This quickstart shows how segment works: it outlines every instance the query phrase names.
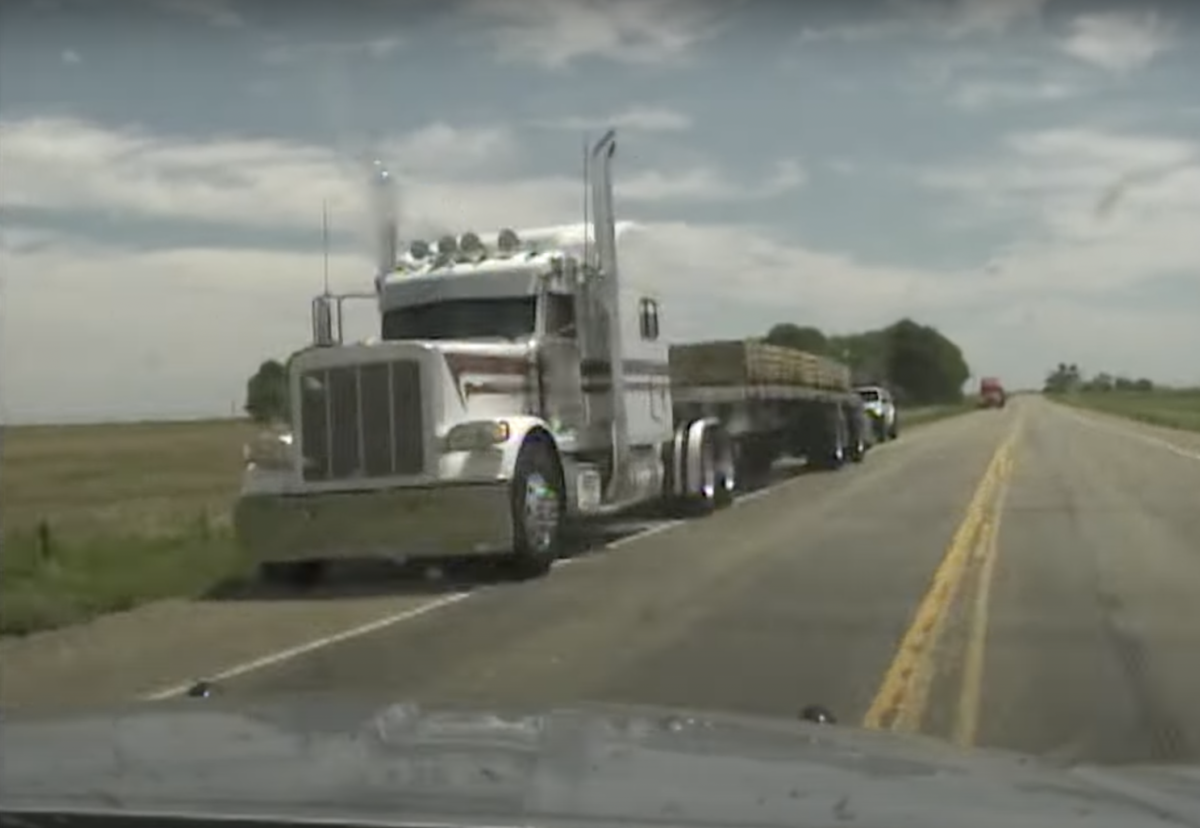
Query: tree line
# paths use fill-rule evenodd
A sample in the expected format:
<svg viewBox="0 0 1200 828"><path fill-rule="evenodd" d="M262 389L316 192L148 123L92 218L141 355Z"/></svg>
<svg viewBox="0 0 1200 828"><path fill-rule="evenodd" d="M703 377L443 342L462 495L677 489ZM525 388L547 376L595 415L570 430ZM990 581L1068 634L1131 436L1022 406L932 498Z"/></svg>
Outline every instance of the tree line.
<svg viewBox="0 0 1200 828"><path fill-rule="evenodd" d="M765 342L809 352L838 360L850 366L855 385L875 384L889 387L898 402L909 405L929 405L953 403L962 401L964 385L970 375L970 369L959 347L935 328L905 318L883 328L850 334L828 335L816 327L784 323L775 324L767 333Z"/></svg>
<svg viewBox="0 0 1200 828"><path fill-rule="evenodd" d="M887 327L855 334L827 335L817 328L785 323L774 325L764 337L766 342L833 358L850 366L855 384L882 384L890 389L899 402L910 405L932 405L960 401L970 371L959 347L933 327L921 325L909 319L903 319ZM263 362L247 382L244 410L255 422L288 421L290 402L287 380L290 358L285 362L270 358Z"/></svg>
<svg viewBox="0 0 1200 828"><path fill-rule="evenodd" d="M1156 389L1155 383L1146 377L1134 379L1101 371L1086 379L1077 364L1059 363L1047 376L1042 389L1046 393L1101 392L1148 392Z"/></svg>

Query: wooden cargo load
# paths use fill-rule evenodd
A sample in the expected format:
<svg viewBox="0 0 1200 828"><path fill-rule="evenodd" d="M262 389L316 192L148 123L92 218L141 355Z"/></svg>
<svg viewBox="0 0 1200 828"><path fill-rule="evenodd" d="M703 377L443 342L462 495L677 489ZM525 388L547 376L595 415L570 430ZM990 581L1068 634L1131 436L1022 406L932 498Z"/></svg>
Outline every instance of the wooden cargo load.
<svg viewBox="0 0 1200 828"><path fill-rule="evenodd" d="M789 348L767 344L757 339L700 342L669 346L669 364L672 384L677 387L756 386L768 385L795 386L843 391L850 389L850 371L846 365L828 358Z"/></svg>

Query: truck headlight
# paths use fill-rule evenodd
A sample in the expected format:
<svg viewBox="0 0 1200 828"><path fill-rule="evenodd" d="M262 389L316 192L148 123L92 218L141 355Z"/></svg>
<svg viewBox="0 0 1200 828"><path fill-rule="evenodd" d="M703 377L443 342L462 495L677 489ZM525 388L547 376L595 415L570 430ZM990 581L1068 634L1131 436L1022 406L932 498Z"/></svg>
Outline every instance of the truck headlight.
<svg viewBox="0 0 1200 828"><path fill-rule="evenodd" d="M457 424L450 429L444 440L445 450L451 452L483 450L507 442L511 434L510 425L505 421L476 421Z"/></svg>
<svg viewBox="0 0 1200 828"><path fill-rule="evenodd" d="M244 462L255 467L272 470L286 470L292 467L294 457L293 448L293 434L285 432L267 431L257 435L243 447Z"/></svg>

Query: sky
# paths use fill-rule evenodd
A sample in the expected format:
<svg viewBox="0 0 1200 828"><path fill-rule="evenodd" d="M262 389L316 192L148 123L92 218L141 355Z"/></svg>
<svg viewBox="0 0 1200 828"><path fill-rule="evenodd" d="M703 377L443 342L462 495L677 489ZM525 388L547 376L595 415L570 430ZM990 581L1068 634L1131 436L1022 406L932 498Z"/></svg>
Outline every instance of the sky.
<svg viewBox="0 0 1200 828"><path fill-rule="evenodd" d="M336 3L217 0L7 0L0 9L0 417L15 422L222 416L242 405L246 379L264 358L285 356L309 339L309 300L323 286L322 203L330 216L329 275L335 290L369 290L373 276L363 158L381 157L401 182L402 237L575 222L582 219L581 144L610 125L619 131L615 172L618 215L646 223L658 252L650 287L662 298L664 332L676 340L760 335L778 321L813 325L833 334L864 330L909 317L937 327L961 347L975 377L996 374L1013 386L1036 386L1057 362L1171 383L1200 382L1200 4L1043 0L923 0L791 4L750 0L346 0ZM373 310L366 306L353 318L369 334Z"/></svg>

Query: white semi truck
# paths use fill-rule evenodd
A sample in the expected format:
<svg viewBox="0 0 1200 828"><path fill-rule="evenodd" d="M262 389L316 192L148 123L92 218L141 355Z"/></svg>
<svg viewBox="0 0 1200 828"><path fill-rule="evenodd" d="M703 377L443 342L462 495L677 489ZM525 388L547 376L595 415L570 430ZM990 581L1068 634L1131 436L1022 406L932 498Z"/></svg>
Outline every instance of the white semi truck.
<svg viewBox="0 0 1200 828"><path fill-rule="evenodd" d="M850 387L846 367L807 354L746 342L669 345L662 336L658 299L633 287L653 281L656 261L647 257L648 228L615 220L610 169L617 139L611 130L591 150L586 178L592 214L577 225L445 237L434 243L416 241L400 252L387 171L377 171L380 260L373 293L317 296L313 303L313 344L290 359L291 431L266 433L248 447L243 487L235 509L235 529L242 547L267 577L312 582L331 558L373 556L425 558L500 555L526 576L544 573L560 552L566 521L597 518L656 501L676 512L703 515L730 503L742 479L761 476L780 455L804 456L812 466L834 468L862 458L871 439L861 399ZM349 344L341 336L342 301L366 297L379 304L380 337Z"/></svg>

